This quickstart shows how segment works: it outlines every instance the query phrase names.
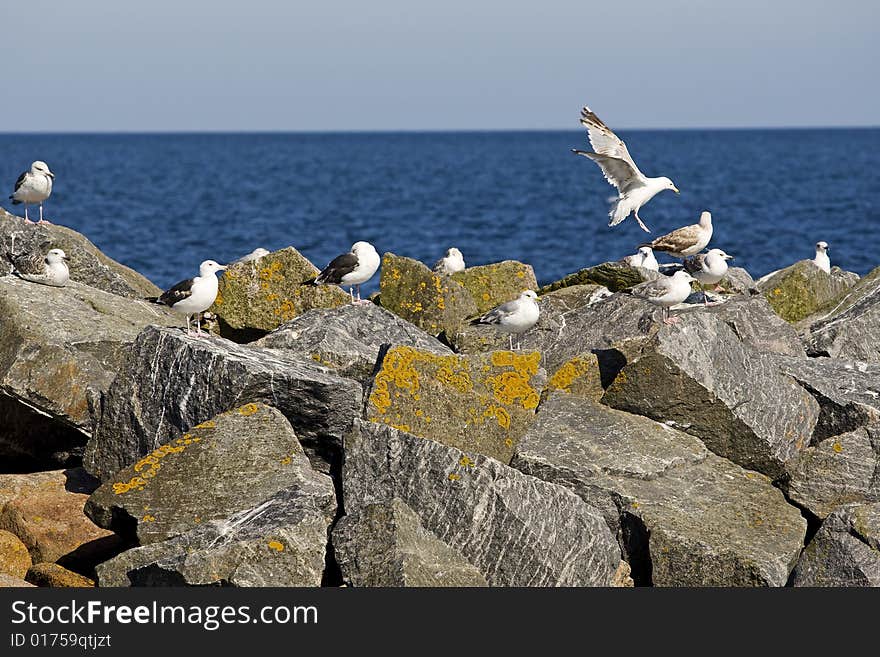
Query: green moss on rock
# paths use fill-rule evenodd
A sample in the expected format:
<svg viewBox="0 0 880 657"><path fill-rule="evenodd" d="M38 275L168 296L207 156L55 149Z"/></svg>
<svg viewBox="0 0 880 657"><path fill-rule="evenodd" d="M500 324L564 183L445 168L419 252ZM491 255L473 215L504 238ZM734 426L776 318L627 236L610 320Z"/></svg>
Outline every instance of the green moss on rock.
<svg viewBox="0 0 880 657"><path fill-rule="evenodd" d="M813 314L825 305L846 293L855 283L858 277L834 267L831 275L821 270L811 260L802 260L758 282L758 287L777 314L790 323L797 322Z"/></svg>
<svg viewBox="0 0 880 657"><path fill-rule="evenodd" d="M464 271L453 274L451 278L465 287L472 296L477 308L478 312L482 314L495 307L519 296L521 292L528 289L537 290L537 282L533 268L529 265L516 261L508 260L502 262L468 268Z"/></svg>
<svg viewBox="0 0 880 657"><path fill-rule="evenodd" d="M615 262L608 262L582 269L559 280L542 287L539 293L544 294L572 286L590 284L605 286L612 292L617 292L634 286L647 280L652 280L658 277L657 272L637 267L633 267Z"/></svg>

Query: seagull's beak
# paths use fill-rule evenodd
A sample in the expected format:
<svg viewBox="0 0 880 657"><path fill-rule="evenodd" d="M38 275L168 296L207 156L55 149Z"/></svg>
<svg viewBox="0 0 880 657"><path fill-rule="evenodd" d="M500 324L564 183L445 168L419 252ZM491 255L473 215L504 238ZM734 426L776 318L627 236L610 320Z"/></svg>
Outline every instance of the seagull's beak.
<svg viewBox="0 0 880 657"><path fill-rule="evenodd" d="M70 261L70 257L66 255L64 257L63 255L63 260L68 261Z"/></svg>
<svg viewBox="0 0 880 657"><path fill-rule="evenodd" d="M734 256L728 254L725 258L727 260L733 260L734 258Z"/></svg>
<svg viewBox="0 0 880 657"><path fill-rule="evenodd" d="M676 194L680 194L680 192L678 188L673 185L672 189Z"/></svg>
<svg viewBox="0 0 880 657"><path fill-rule="evenodd" d="M218 268L220 270L226 270L228 269L228 265L219 265Z"/></svg>
<svg viewBox="0 0 880 657"><path fill-rule="evenodd" d="M54 173L47 171L46 174L52 178L54 179L55 177Z"/></svg>

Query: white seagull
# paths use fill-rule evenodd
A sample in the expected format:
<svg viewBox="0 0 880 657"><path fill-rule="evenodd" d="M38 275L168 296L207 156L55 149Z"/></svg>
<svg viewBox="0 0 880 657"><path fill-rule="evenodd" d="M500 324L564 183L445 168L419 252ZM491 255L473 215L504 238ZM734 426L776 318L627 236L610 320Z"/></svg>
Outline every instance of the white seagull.
<svg viewBox="0 0 880 657"><path fill-rule="evenodd" d="M655 271L659 271L659 264L656 259L651 248L647 246L641 246L638 250L637 254L624 257L621 262L630 266L643 268Z"/></svg>
<svg viewBox="0 0 880 657"><path fill-rule="evenodd" d="M685 301L691 293L691 282L695 280L689 273L683 270L678 270L671 277L663 276L655 280L644 282L630 289L629 292L634 296L645 300L664 309L664 323L669 324L676 323L677 318L669 318L669 308Z"/></svg>
<svg viewBox="0 0 880 657"><path fill-rule="evenodd" d="M734 258L720 249L714 248L705 253L684 261L685 270L693 276L703 290L704 304L708 306L704 285L716 285L715 292L720 289L717 285L729 271L727 261Z"/></svg>
<svg viewBox="0 0 880 657"><path fill-rule="evenodd" d="M14 273L25 280L55 287L64 287L69 280L69 268L67 263L69 259L63 250L55 248L48 251L47 255L35 254L26 254L18 256L10 255L10 259L14 266Z"/></svg>
<svg viewBox="0 0 880 657"><path fill-rule="evenodd" d="M379 268L381 259L373 245L364 241L360 241L353 244L350 252L336 257L314 278L304 282L303 285L340 285L349 288L352 303L372 303L367 300L361 300L360 293L360 286L371 278ZM357 287L357 301L354 296L353 287Z"/></svg>
<svg viewBox="0 0 880 657"><path fill-rule="evenodd" d="M510 349L513 350L513 334L519 335L527 331L537 323L540 313L536 292L527 289L516 299L505 303L493 309L471 322L473 324L486 324L496 326L499 330L509 333ZM519 338L516 346L519 347Z"/></svg>
<svg viewBox="0 0 880 657"><path fill-rule="evenodd" d="M27 209L28 204L39 204L40 215L39 224L47 223L43 218L43 202L51 195L54 175L44 161L34 161L31 166L30 170L22 173L16 181L13 193L9 197L14 205L24 203L24 216L26 223L34 223L29 220Z"/></svg>
<svg viewBox="0 0 880 657"><path fill-rule="evenodd" d="M651 242L639 245L643 247L650 247L655 251L664 252L674 257L683 258L697 254L705 248L711 239L713 233L712 218L708 210L701 213L699 223L682 227L655 239Z"/></svg>
<svg viewBox="0 0 880 657"><path fill-rule="evenodd" d="M620 195L611 205L609 226L616 226L633 213L640 227L646 232L651 232L638 216L639 209L658 193L664 190L679 191L668 177L649 178L642 174L631 157L624 142L585 105L581 112L580 122L588 131L588 136L593 152L571 149L576 154L589 158L599 165L607 181L618 189Z"/></svg>
<svg viewBox="0 0 880 657"><path fill-rule="evenodd" d="M443 258L442 258L435 263L433 270L436 274L451 275L457 272L464 271L465 267L465 263L461 251L455 247L451 247L446 252Z"/></svg>
<svg viewBox="0 0 880 657"><path fill-rule="evenodd" d="M829 246L827 242L821 241L816 244L816 251L815 256L812 262L823 271L830 274L831 270L830 260L828 253Z"/></svg>
<svg viewBox="0 0 880 657"><path fill-rule="evenodd" d="M157 302L168 306L177 313L186 316L187 328L187 335L192 335L190 324L190 318L195 314L197 323L196 335L201 337L199 314L207 310L214 302L218 293L218 280L216 276L217 272L228 268L212 260L206 260L201 263L198 276L181 281L158 297Z"/></svg>

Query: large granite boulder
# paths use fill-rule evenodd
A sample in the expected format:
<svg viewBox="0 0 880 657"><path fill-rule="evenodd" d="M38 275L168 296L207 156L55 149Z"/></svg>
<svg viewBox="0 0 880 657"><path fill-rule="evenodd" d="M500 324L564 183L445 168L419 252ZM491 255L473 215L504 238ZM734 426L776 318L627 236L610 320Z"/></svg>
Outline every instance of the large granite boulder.
<svg viewBox="0 0 880 657"><path fill-rule="evenodd" d="M682 313L678 324L664 326L635 353L630 354L625 365L607 389L602 401L610 406L671 424L699 438L716 454L776 479L784 475L784 463L809 444L819 416L819 406L815 399L795 381L778 371L774 356L763 354L742 343L730 327L718 316L703 312Z"/></svg>
<svg viewBox="0 0 880 657"><path fill-rule="evenodd" d="M557 392L542 405L536 422L521 441L511 465L529 474L570 488L591 505L600 508L628 556L636 583L669 586L733 586L756 585L783 586L799 554L807 526L797 509L789 504L767 478L711 454L699 440L660 423Z"/></svg>
<svg viewBox="0 0 880 657"><path fill-rule="evenodd" d="M150 324L173 325L179 321L168 309L143 301L122 297L74 281L62 288L40 285L11 276L0 277L0 399L0 416L8 415L8 421L0 423L0 459L30 461L49 466L68 465L75 461L93 427L88 403L91 395L106 390L122 364L127 347L144 327ZM31 423L29 419L41 414L44 419Z"/></svg>
<svg viewBox="0 0 880 657"><path fill-rule="evenodd" d="M803 552L793 574L792 582L795 587L880 587L880 502L869 504L851 504L840 508L825 519L818 531Z"/></svg>
<svg viewBox="0 0 880 657"><path fill-rule="evenodd" d="M54 471L25 474L0 474L0 529L13 533L25 544L34 563L64 561L88 568L90 558L105 556L119 544L110 539L111 533L95 525L82 511L92 485L84 473L80 470Z"/></svg>
<svg viewBox="0 0 880 657"><path fill-rule="evenodd" d="M525 290L536 290L538 286L534 271L531 266L517 261L509 260L480 266L470 267L451 276L452 280L462 285L471 295L477 307L477 312L481 314L499 305L517 297Z"/></svg>
<svg viewBox="0 0 880 657"><path fill-rule="evenodd" d="M369 389L365 415L370 421L383 423L424 438L435 440L464 451L480 453L508 463L513 453L516 443L533 420L545 379L545 373L540 367L541 355L536 352L521 353L502 351L473 355L442 355L405 346L394 346L386 353Z"/></svg>
<svg viewBox="0 0 880 657"><path fill-rule="evenodd" d="M473 587L488 586L484 576L458 552L444 543L432 533L423 527L418 515L397 497L389 501L365 505L358 511L344 517L334 527L332 538L335 557L345 583L351 586L370 587Z"/></svg>
<svg viewBox="0 0 880 657"><path fill-rule="evenodd" d="M99 525L144 545L161 541L196 528L203 523L227 519L234 514L256 506L281 490L295 485L302 495L332 495L332 484L327 476L313 471L288 421L278 410L260 403L251 403L219 415L191 429L181 437L161 446L134 464L119 471L90 496L85 506L85 513Z"/></svg>
<svg viewBox="0 0 880 657"><path fill-rule="evenodd" d="M336 286L319 286L301 285L305 281L315 277L320 271L293 247L288 247L257 259L231 265L220 278L217 299L209 311L216 315L221 335L241 342L252 341L307 311L316 308L334 308L350 302L349 295Z"/></svg>
<svg viewBox="0 0 880 657"><path fill-rule="evenodd" d="M215 520L170 539L129 550L97 567L98 584L103 587L147 586L223 585L244 587L293 586L320 586L325 566L328 528L336 509L330 480L323 494L305 493L295 485L283 490L254 507L240 512L224 520Z"/></svg>
<svg viewBox="0 0 880 657"><path fill-rule="evenodd" d="M576 285L592 284L602 286L613 292L618 292L648 280L653 280L660 276L659 272L639 267L635 267L618 262L607 262L579 270L541 288L540 293L544 294Z"/></svg>
<svg viewBox="0 0 880 657"><path fill-rule="evenodd" d="M402 318L435 336L441 333L452 334L456 333L465 320L478 314L478 308L472 294L460 283L447 276L434 273L424 264L416 260L386 252L382 259L379 300L382 306Z"/></svg>
<svg viewBox="0 0 880 657"><path fill-rule="evenodd" d="M491 586L610 586L620 561L620 550L600 512L563 487L543 482L481 455L470 455L434 441L426 440L384 425L359 421L346 439L342 479L346 513L360 512L368 505L387 502L396 497L404 501L420 518L423 526L476 567Z"/></svg>
<svg viewBox="0 0 880 657"><path fill-rule="evenodd" d="M815 314L803 321L809 326L804 327L804 340L809 355L825 356L873 362L880 362L880 266L862 279L841 297L833 300Z"/></svg>
<svg viewBox="0 0 880 657"><path fill-rule="evenodd" d="M722 304L708 308L704 311L715 315L726 323L743 343L761 352L770 352L793 356L805 356L805 351L796 330L787 322L774 313L766 299L760 295L751 297L735 297Z"/></svg>
<svg viewBox="0 0 880 657"><path fill-rule="evenodd" d="M33 565L29 570L26 576L26 581L38 587L67 588L91 588L95 586L95 582L91 579L53 562L42 562Z"/></svg>
<svg viewBox="0 0 880 657"><path fill-rule="evenodd" d="M834 266L830 274L823 271L810 260L801 260L790 266L759 279L756 284L758 289L766 298L775 312L787 322L797 322L811 315L832 300L842 295L858 281L858 276Z"/></svg>
<svg viewBox="0 0 880 657"><path fill-rule="evenodd" d="M0 574L11 576L19 578L24 578L33 562L26 545L14 534L6 530L0 529Z"/></svg>
<svg viewBox="0 0 880 657"><path fill-rule="evenodd" d="M281 351L242 346L221 338L195 338L175 330L148 327L135 340L119 373L102 399L96 429L86 448L83 467L104 481L121 469L180 437L188 430L220 413L251 402L265 402L280 410L291 423L299 439L311 457L324 462L322 469L326 470L340 448L342 437L362 410L362 389L358 382L337 376L330 370L315 363Z"/></svg>
<svg viewBox="0 0 880 657"><path fill-rule="evenodd" d="M346 305L333 309L314 309L284 324L274 331L257 341L254 346L291 351L335 370L342 376L363 380L372 376L384 346L391 344L405 345L442 354L451 354L449 348L422 330L375 304L365 305Z"/></svg>
<svg viewBox="0 0 880 657"><path fill-rule="evenodd" d="M0 208L0 276L12 270L4 254L12 250L12 237L15 236L14 253L48 252L52 248L61 248L69 258L70 276L72 280L120 296L138 298L155 296L161 293L160 289L140 274L106 256L91 242L81 234L61 225L32 225Z"/></svg>
<svg viewBox="0 0 880 657"><path fill-rule="evenodd" d="M783 484L788 497L820 519L824 519L839 507L847 503L880 501L880 422L823 440L817 446L808 448L799 454L786 465L790 477Z"/></svg>

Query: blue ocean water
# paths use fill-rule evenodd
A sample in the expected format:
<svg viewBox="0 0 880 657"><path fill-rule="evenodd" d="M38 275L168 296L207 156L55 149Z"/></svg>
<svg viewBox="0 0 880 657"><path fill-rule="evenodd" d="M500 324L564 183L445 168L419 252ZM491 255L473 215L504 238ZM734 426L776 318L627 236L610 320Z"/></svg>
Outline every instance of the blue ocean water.
<svg viewBox="0 0 880 657"><path fill-rule="evenodd" d="M608 198L615 194L594 164L568 150L586 145L583 131L546 132L310 134L0 135L0 184L4 201L18 175L35 159L45 160L56 174L55 190L45 207L47 218L86 234L103 251L165 287L194 274L204 258L227 262L260 246L273 250L292 244L320 267L358 240L372 241L380 252L391 251L432 263L450 246L460 247L469 266L511 258L531 263L542 284L586 266L624 256L647 238L631 218L613 229L607 226ZM660 193L639 213L656 235L696 221L704 208L714 213L714 245L724 249L755 276L813 255L815 241L829 241L832 263L863 274L880 263L880 181L880 129L634 131L621 133L644 173L672 177L682 194Z"/></svg>

